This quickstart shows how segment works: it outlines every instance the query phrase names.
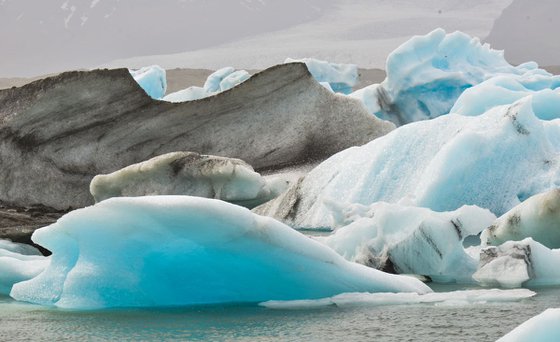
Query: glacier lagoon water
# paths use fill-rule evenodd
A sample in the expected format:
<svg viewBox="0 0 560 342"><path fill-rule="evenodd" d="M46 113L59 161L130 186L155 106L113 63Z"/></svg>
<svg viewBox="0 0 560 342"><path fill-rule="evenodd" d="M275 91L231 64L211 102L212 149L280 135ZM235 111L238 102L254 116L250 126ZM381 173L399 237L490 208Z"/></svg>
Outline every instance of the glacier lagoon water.
<svg viewBox="0 0 560 342"><path fill-rule="evenodd" d="M389 341L494 341L524 321L550 307L560 307L560 287L535 289L537 296L517 302L462 305L435 305L431 304L405 305L338 307L333 306L314 309L290 310L279 310L247 305L210 306L183 308L103 310L99 311L72 311L48 308L16 302L7 297L0 297L0 340L5 341L43 340L47 341L78 340L179 340L294 341L298 340L313 341L343 341L362 340ZM451 291L463 288L449 285L434 285L435 291Z"/></svg>

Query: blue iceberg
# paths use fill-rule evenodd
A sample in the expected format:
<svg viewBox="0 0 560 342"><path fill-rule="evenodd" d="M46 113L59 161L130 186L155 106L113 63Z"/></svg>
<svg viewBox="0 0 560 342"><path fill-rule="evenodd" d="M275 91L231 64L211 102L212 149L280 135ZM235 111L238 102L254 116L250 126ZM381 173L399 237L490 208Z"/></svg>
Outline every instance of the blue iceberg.
<svg viewBox="0 0 560 342"><path fill-rule="evenodd" d="M481 44L478 38L473 38L461 32L447 33L442 29L437 29L424 36L415 36L392 52L388 57L386 64L387 78L380 84L375 84L355 92L351 96L362 100L371 113L400 125L416 121L434 118L449 113L455 102L465 90L490 78L501 75L551 75L538 67L537 63L529 62L514 67L504 59L502 51L492 50L488 44Z"/></svg>
<svg viewBox="0 0 560 342"><path fill-rule="evenodd" d="M14 285L10 295L15 299L39 304L78 309L110 307L167 306L221 303L260 302L270 300L314 299L331 296L345 292L431 292L428 287L414 278L388 274L345 260L331 249L270 218L258 216L244 208L216 200L183 196L155 196L130 198L112 198L90 207L71 212L52 225L36 231L32 240L54 252L46 270L35 278Z"/></svg>
<svg viewBox="0 0 560 342"><path fill-rule="evenodd" d="M533 317L520 325L497 341L498 342L523 342L527 341L550 342L555 342L560 340L560 327L558 323L560 320L560 308L552 308L546 310L540 314Z"/></svg>
<svg viewBox="0 0 560 342"><path fill-rule="evenodd" d="M320 83L326 83L332 91L345 94L348 94L352 92L352 88L358 83L359 75L357 66L354 64L341 64L324 61L311 58L295 59L287 58L284 63L289 63L300 62L305 63L312 76Z"/></svg>
<svg viewBox="0 0 560 342"><path fill-rule="evenodd" d="M496 106L510 104L524 97L531 95L531 100L534 114L542 120L552 120L560 117L560 76L546 75L501 75L489 79L464 91L451 109L452 113L471 116L479 115Z"/></svg>
<svg viewBox="0 0 560 342"><path fill-rule="evenodd" d="M366 205L381 201L429 208L436 211L452 211L464 205L473 205L489 209L498 217L531 196L560 186L560 120L540 120L533 112L532 96L528 96L510 105L494 107L482 115L472 117L453 114L445 115L432 120L417 122L403 126L363 146L350 148L334 155L312 170L303 180L276 199L256 209L258 213L273 216L294 227L309 228L335 228L330 202L355 203Z"/></svg>
<svg viewBox="0 0 560 342"><path fill-rule="evenodd" d="M236 70L232 67L225 67L216 71L207 77L203 87L193 86L187 88L167 95L163 98L164 101L173 102L183 102L195 100L211 96L230 89L250 78L250 74L244 70Z"/></svg>
<svg viewBox="0 0 560 342"><path fill-rule="evenodd" d="M128 70L134 79L145 92L151 97L155 99L161 99L165 95L167 87L166 74L165 70L159 66L155 65L150 66L135 70Z"/></svg>

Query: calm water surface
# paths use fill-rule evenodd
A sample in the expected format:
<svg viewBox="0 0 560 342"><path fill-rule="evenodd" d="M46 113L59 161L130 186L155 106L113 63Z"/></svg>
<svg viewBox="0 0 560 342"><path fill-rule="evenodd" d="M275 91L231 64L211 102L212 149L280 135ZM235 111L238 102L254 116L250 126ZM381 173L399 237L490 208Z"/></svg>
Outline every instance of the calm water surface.
<svg viewBox="0 0 560 342"><path fill-rule="evenodd" d="M159 341L184 340L221 340L260 341L282 340L327 341L494 341L522 322L550 307L560 307L560 288L537 289L538 296L518 302L475 305L439 306L431 304L353 307L349 308L328 307L305 310L276 310L253 306L218 306L176 309L148 309L89 311L82 312L50 309L15 302L7 297L0 297L0 341L22 341L35 340L52 341L111 340L155 340ZM458 288L449 286L436 286L435 291L451 291Z"/></svg>

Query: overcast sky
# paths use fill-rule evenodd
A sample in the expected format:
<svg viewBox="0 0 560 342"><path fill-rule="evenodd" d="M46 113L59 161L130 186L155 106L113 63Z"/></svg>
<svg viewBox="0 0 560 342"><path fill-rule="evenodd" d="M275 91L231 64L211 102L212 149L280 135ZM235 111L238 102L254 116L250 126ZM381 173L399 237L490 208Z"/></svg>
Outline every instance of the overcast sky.
<svg viewBox="0 0 560 342"><path fill-rule="evenodd" d="M501 48L509 48L505 55L517 62L530 58L546 64L559 64L558 25L550 16L560 12L560 2L553 0L515 0L492 31L494 23L513 0L232 0L0 0L0 39L2 55L0 62L0 77L30 76L79 68L91 68L117 60L123 61L107 65L137 64L159 62L168 66L216 68L228 63L247 68L260 68L288 57L320 57L341 62L353 62L366 67L382 67L386 54L413 34L424 34L439 26L449 30L459 29L483 39L490 34L490 42ZM134 56L164 55L163 57L129 60Z"/></svg>

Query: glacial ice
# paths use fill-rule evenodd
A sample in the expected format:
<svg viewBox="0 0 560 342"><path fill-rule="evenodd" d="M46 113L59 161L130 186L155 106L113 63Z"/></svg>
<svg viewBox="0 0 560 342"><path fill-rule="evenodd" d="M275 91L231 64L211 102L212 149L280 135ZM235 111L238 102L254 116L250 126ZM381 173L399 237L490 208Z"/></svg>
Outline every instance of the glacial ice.
<svg viewBox="0 0 560 342"><path fill-rule="evenodd" d="M224 91L230 89L238 84L242 83L250 77L249 73L244 70L240 70L236 71L233 67L226 67L216 71L210 75L208 77L203 87L207 93L215 93Z"/></svg>
<svg viewBox="0 0 560 342"><path fill-rule="evenodd" d="M531 95L531 100L534 114L542 120L551 120L560 118L560 82L560 76L544 75L500 75L489 79L464 91L459 97L450 111L453 113L472 116L479 115L496 106L510 104L526 96Z"/></svg>
<svg viewBox="0 0 560 342"><path fill-rule="evenodd" d="M358 83L359 75L357 66L354 64L340 64L309 58L297 59L287 58L284 63L289 63L300 62L305 63L312 76L320 83L328 83L331 89L335 92L346 94L350 94L352 92L352 88Z"/></svg>
<svg viewBox="0 0 560 342"><path fill-rule="evenodd" d="M387 274L346 260L327 247L270 218L255 215L247 209L218 200L184 196L147 196L149 197L112 198L89 207L71 212L52 225L38 230L33 234L33 241L53 251L50 264L44 272L33 279L15 284L10 295L17 300L66 308L79 308L165 306L234 302L258 302L273 300L317 299L347 292L432 292L426 285L414 278Z"/></svg>
<svg viewBox="0 0 560 342"><path fill-rule="evenodd" d="M463 243L466 238L476 236L495 220L495 216L487 210L472 206L464 206L454 212L434 212L428 209L379 202L369 206L355 204L344 208L341 216L348 225L338 229L332 235L316 238L332 248L348 260L364 264L379 269L391 268L398 273L424 275L437 282L450 282L473 283L472 276L478 265L478 258L474 258L465 251Z"/></svg>
<svg viewBox="0 0 560 342"><path fill-rule="evenodd" d="M163 99L164 101L173 102L183 102L195 100L211 96L232 88L250 78L250 74L244 70L236 70L232 67L225 67L218 70L208 76L203 87L192 86L182 90L166 95Z"/></svg>
<svg viewBox="0 0 560 342"><path fill-rule="evenodd" d="M271 309L302 309L319 308L327 306L347 307L364 306L409 305L412 304L429 304L451 306L463 306L467 305L518 301L535 296L536 293L527 289L503 290L497 289L481 290L461 290L450 292L434 292L425 294L409 293L345 293L328 298L324 298L313 300L273 301L268 301L258 304Z"/></svg>
<svg viewBox="0 0 560 342"><path fill-rule="evenodd" d="M296 228L335 228L328 202L370 204L380 201L430 208L436 211L450 211L465 205L474 205L488 209L498 216L503 214L530 196L558 187L560 183L559 155L560 120L542 121L533 114L530 95L510 105L494 107L482 115L472 117L452 114L403 126L363 146L349 148L332 156L314 169L298 183L277 198L255 209L257 213L274 217Z"/></svg>
<svg viewBox="0 0 560 342"><path fill-rule="evenodd" d="M31 246L22 244L14 243L8 240L4 240L0 239L0 295L9 295L13 285L16 283L33 278L43 271L47 266L49 262L48 258L42 256L38 250Z"/></svg>
<svg viewBox="0 0 560 342"><path fill-rule="evenodd" d="M134 79L147 94L154 99L161 99L165 95L167 87L166 74L165 70L159 66L154 65L135 70L128 70Z"/></svg>
<svg viewBox="0 0 560 342"><path fill-rule="evenodd" d="M487 245L499 245L508 241L518 241L523 239L529 237L549 248L560 248L560 189L554 189L550 191L532 196L499 218L494 224L490 226L482 233L481 238L482 242Z"/></svg>
<svg viewBox="0 0 560 342"><path fill-rule="evenodd" d="M281 179L272 179L268 181L253 170L251 166L239 159L202 155L192 152L172 152L124 168L107 175L98 175L94 177L90 185L90 191L97 203L112 197L123 196L168 195L187 195L219 199L251 208L275 197L289 185Z"/></svg>
<svg viewBox="0 0 560 342"><path fill-rule="evenodd" d="M352 96L362 100L370 112L383 119L390 120L399 125L432 118L449 113L455 102L463 91L490 78L501 75L540 75L551 76L548 72L538 68L537 64L533 62L525 63L518 66L512 66L504 59L502 51L492 50L488 44L481 44L478 38L473 38L461 32L447 33L442 29L437 29L424 36L415 36L397 48L388 56L386 64L387 77L380 85L375 84L355 92Z"/></svg>
<svg viewBox="0 0 560 342"><path fill-rule="evenodd" d="M530 238L527 238L521 241L509 241L499 246L489 246L481 249L479 268L473 275L473 279L485 286L501 286L510 288L524 286L539 286L560 285L560 269L556 266L560 264L560 249L550 249L537 242Z"/></svg>
<svg viewBox="0 0 560 342"><path fill-rule="evenodd" d="M560 309L556 308L550 308L526 321L498 340L497 342L524 342L528 341L543 342L555 342L560 341L560 325L558 324L560 321Z"/></svg>

